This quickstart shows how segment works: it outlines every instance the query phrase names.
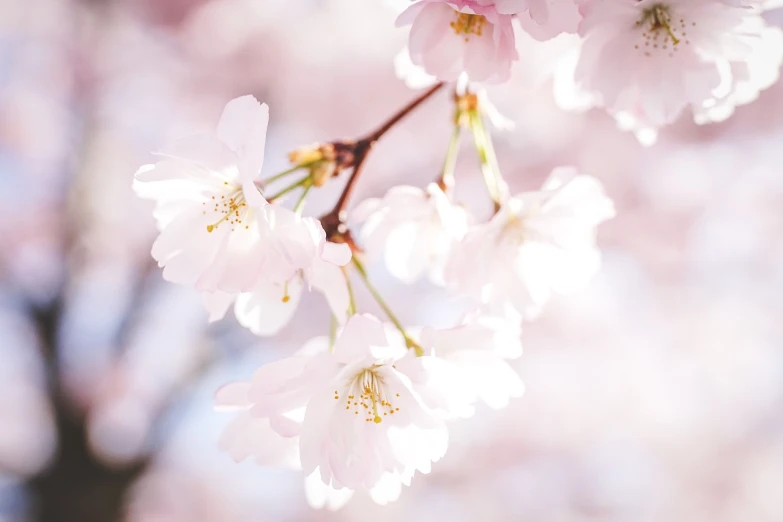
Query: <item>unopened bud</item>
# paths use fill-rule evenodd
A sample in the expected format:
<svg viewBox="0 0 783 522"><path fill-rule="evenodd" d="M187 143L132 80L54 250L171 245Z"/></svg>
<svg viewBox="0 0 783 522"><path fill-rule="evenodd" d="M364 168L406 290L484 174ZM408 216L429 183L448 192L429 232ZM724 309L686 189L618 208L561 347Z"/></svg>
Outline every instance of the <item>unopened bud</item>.
<svg viewBox="0 0 783 522"><path fill-rule="evenodd" d="M323 154L320 146L310 146L299 148L289 153L289 161L295 165L306 165L323 159Z"/></svg>
<svg viewBox="0 0 783 522"><path fill-rule="evenodd" d="M329 161L325 160L323 161L319 161L310 168L311 178L314 186L318 187L322 186L332 177L336 175L337 166L335 161Z"/></svg>
<svg viewBox="0 0 783 522"><path fill-rule="evenodd" d="M304 147L295 150L289 153L289 159L293 164L309 170L313 185L317 187L323 186L329 178L339 175L337 161L338 155L334 143L327 143Z"/></svg>

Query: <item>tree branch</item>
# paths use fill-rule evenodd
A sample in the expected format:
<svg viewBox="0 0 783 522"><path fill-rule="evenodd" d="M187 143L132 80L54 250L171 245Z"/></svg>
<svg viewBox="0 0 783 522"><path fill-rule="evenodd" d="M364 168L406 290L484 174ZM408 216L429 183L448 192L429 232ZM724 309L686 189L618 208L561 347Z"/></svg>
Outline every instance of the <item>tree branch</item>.
<svg viewBox="0 0 783 522"><path fill-rule="evenodd" d="M344 211L356 182L363 171L362 168L368 155L374 144L401 120L425 101L440 90L446 83L440 82L429 89L395 113L375 130L356 142L352 147L353 156L352 163L352 171L341 194L332 210L320 218L328 239L338 234L345 234L343 223L345 218Z"/></svg>

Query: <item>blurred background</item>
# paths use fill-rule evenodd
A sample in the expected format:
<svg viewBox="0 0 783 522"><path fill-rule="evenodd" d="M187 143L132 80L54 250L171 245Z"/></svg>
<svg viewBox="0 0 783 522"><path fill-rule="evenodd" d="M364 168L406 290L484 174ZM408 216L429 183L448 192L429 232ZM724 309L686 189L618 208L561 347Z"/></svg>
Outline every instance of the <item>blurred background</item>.
<svg viewBox="0 0 783 522"><path fill-rule="evenodd" d="M362 135L416 94L395 77L393 60L407 36L393 24L400 3L380 0L0 0L0 522L70 522L423 521L780 522L783 516L783 89L779 83L725 122L700 128L686 119L662 132L658 145L646 149L601 111L570 115L555 107L550 64L568 40L539 44L521 36L513 82L489 92L499 111L516 122L516 129L494 135L500 164L513 190L537 188L554 165L572 164L602 180L618 207L618 216L599 230L605 266L590 286L575 296L555 299L540 319L524 328L525 355L515 364L527 384L526 394L500 413L481 407L473 419L452 424L450 450L429 476L418 475L396 503L381 508L359 494L341 512L315 511L306 505L301 473L235 463L217 449L217 439L229 416L212 412L212 393L223 382L250 377L257 364L289 354L309 338L327 332L329 317L320 296L308 296L291 324L275 339L258 339L229 319L210 325L196 292L164 282L148 251L155 234L150 205L132 195L131 176L141 164L155 161L149 152L174 137L213 129L226 101L249 92L272 107L265 173L284 170L287 150L314 142ZM441 93L385 137L371 157L353 200L380 195L395 184L424 185L438 175L450 131L450 97ZM377 262L371 274L406 323L448 325L455 313L445 292L424 283L408 286L395 282ZM458 196L481 218L490 212L471 145L465 141L457 170ZM343 182L336 181L313 194L306 212L318 216L334 202ZM360 308L373 311L371 299L360 294ZM772 11L768 21L783 25L783 16Z"/></svg>

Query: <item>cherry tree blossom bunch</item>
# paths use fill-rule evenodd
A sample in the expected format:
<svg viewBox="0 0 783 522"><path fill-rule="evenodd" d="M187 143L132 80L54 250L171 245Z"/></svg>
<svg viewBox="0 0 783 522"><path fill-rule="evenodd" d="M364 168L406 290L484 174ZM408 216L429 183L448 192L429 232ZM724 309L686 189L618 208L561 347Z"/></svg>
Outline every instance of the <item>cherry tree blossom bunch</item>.
<svg viewBox="0 0 783 522"><path fill-rule="evenodd" d="M560 57L554 82L607 111L626 127L647 138L688 111L698 124L726 119L736 106L750 102L776 81L783 54L783 34L764 23L762 2L718 0L418 0L398 15L397 26L409 28L409 44L397 60L397 72L410 85L427 89L364 137L298 147L289 154L290 169L266 173L264 157L270 109L248 94L228 102L213 134L188 137L158 150L159 162L139 168L133 186L139 197L152 200L159 234L150 251L168 280L200 291L211 322L223 318L231 307L239 323L258 336L273 336L288 324L304 291L322 294L334 327L286 358L261 366L249 381L228 383L216 392L216 408L235 412L220 444L237 462L251 457L261 465L294 467L303 470L308 500L315 507L339 508L358 490L382 505L396 499L417 473L427 474L447 450L449 422L472 417L479 402L498 410L523 393L523 385L511 363L522 355L521 328L540 314L553 294L570 294L584 288L602 264L595 233L616 212L599 179L570 166L555 167L540 189L513 194L495 157L491 129L508 126L489 101L482 84L506 82L519 55L514 40L520 30L541 41L566 33L578 35L575 45ZM392 186L381 196L352 204L351 195L375 143L425 101L447 89L453 94L452 133L448 140L442 169L416 186ZM471 304L471 311L450 328L403 324L372 282L364 265L368 259L382 259L390 273L404 285L424 279ZM474 173L483 180L493 211L479 216L456 198L454 173L462 134L468 134L478 155ZM305 216L305 204L311 191L348 177L334 207L322 216ZM379 318L360 310L352 291L357 280L364 284L385 315Z"/></svg>

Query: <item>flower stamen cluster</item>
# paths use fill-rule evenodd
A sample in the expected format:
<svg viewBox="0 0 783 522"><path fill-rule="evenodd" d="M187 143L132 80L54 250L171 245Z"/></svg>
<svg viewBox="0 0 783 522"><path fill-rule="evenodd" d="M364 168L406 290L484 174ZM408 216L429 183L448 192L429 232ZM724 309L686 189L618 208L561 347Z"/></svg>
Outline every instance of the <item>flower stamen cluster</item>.
<svg viewBox="0 0 783 522"><path fill-rule="evenodd" d="M217 214L218 218L214 223L206 225L206 230L210 233L217 229L219 225L227 221L229 225L232 225L231 231L234 232L237 225L244 225L244 229L249 229L249 225L243 222L244 217L246 220L247 210L247 206L241 186L235 185L231 186L232 191L228 195L228 200L225 195L221 195L219 200L215 195L211 196L214 208L210 206L201 213L205 215L209 212L212 214ZM202 202L203 207L207 205L207 202ZM229 182L225 181L224 185L229 185Z"/></svg>
<svg viewBox="0 0 783 522"><path fill-rule="evenodd" d="M648 48L668 50L670 42L672 51L676 52L680 43L684 40L685 45L691 44L687 38L686 25L686 20L682 18L675 22L668 6L663 4L657 4L642 11L642 15L636 23L637 27L642 28L643 46L645 56L651 56ZM640 49L639 44L635 44L634 49ZM696 22L692 22L692 26L696 26ZM673 56L670 52L668 56Z"/></svg>
<svg viewBox="0 0 783 522"><path fill-rule="evenodd" d="M354 415L360 415L363 410L366 415L365 422L381 423L383 419L381 415L386 416L400 411L400 407L394 407L387 396L383 384L383 377L378 374L376 370L379 366L362 370L354 379L348 390L351 394L347 395L345 410L353 410ZM340 400L339 390L334 390L334 400ZM401 397L398 392L395 397Z"/></svg>
<svg viewBox="0 0 783 522"><path fill-rule="evenodd" d="M464 35L465 42L469 41L470 34L480 37L482 36L484 28L487 24L487 18L481 15L455 12L456 19L449 25L457 35Z"/></svg>

